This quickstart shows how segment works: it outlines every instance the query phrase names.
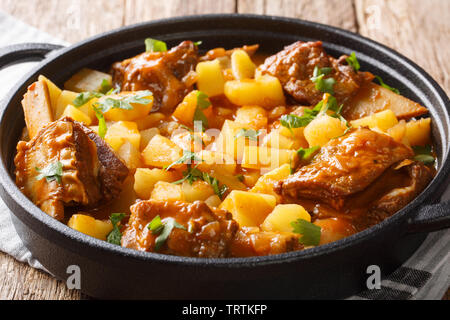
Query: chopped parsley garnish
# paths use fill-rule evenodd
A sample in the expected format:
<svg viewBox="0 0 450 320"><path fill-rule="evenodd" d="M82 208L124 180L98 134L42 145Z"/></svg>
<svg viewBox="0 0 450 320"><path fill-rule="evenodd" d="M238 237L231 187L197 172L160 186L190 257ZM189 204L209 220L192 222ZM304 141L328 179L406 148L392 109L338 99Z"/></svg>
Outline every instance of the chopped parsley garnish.
<svg viewBox="0 0 450 320"><path fill-rule="evenodd" d="M314 120L314 119L318 113L318 112L314 111L310 109L305 109L305 113L301 116L294 115L294 114L283 115L280 120L281 125L289 129L292 133L292 129L297 128L306 127L310 122Z"/></svg>
<svg viewBox="0 0 450 320"><path fill-rule="evenodd" d="M104 139L107 131L106 121L103 114L100 109L94 106L93 107L94 110L99 123L98 130L98 135L102 138Z"/></svg>
<svg viewBox="0 0 450 320"><path fill-rule="evenodd" d="M433 155L432 154L432 148L429 144L425 146L413 146L412 148L415 154L414 160L422 162L426 165L433 165L435 161L435 159Z"/></svg>
<svg viewBox="0 0 450 320"><path fill-rule="evenodd" d="M195 153L188 150L184 150L183 155L183 156L176 161L169 165L170 166L165 167L166 172L167 171L174 166L178 164L185 164L183 163L191 164L192 162L201 161L203 160L199 158L198 158Z"/></svg>
<svg viewBox="0 0 450 320"><path fill-rule="evenodd" d="M110 244L120 245L121 243L122 234L119 227L120 222L124 219L127 215L123 213L114 213L110 215L110 220L113 226L113 230L111 231L107 237L107 242L112 243Z"/></svg>
<svg viewBox="0 0 450 320"><path fill-rule="evenodd" d="M111 84L107 79L103 79L101 84L100 93L105 94L106 94L112 90L113 88Z"/></svg>
<svg viewBox="0 0 450 320"><path fill-rule="evenodd" d="M220 182L215 178L211 176L207 173L200 171L197 167L199 166L192 167L188 164L188 169L183 172L183 179L182 179L173 183L175 184L180 184L186 181L191 185L198 180L202 180L210 184L214 191L216 195L218 195L221 200L229 188L225 185L220 185Z"/></svg>
<svg viewBox="0 0 450 320"><path fill-rule="evenodd" d="M212 187L216 195L219 196L220 199L223 199L223 197L228 190L229 188L225 185L220 185L219 181L215 178L206 173L203 173L203 180L210 184Z"/></svg>
<svg viewBox="0 0 450 320"><path fill-rule="evenodd" d="M236 134L235 139L237 139L240 137L248 138L249 140L256 141L258 140L258 135L259 137L262 133L262 132L258 130L248 129L242 129Z"/></svg>
<svg viewBox="0 0 450 320"><path fill-rule="evenodd" d="M79 94L78 94L76 98L72 102L75 107L80 107L84 105L94 98L99 98L104 96L104 94L99 92L83 92Z"/></svg>
<svg viewBox="0 0 450 320"><path fill-rule="evenodd" d="M400 94L400 91L399 90L388 85L384 83L384 82L380 76L375 76L375 77L379 82L381 86L397 94Z"/></svg>
<svg viewBox="0 0 450 320"><path fill-rule="evenodd" d="M202 41L197 41L195 42L194 43L195 46L200 46L202 43Z"/></svg>
<svg viewBox="0 0 450 320"><path fill-rule="evenodd" d="M190 184L192 185L195 181L204 179L203 178L203 172L198 169L198 165L194 167L190 167L192 166L188 164L188 168L187 170L183 172L183 177L182 179L172 183L176 184L180 184L186 181Z"/></svg>
<svg viewBox="0 0 450 320"><path fill-rule="evenodd" d="M35 166L35 170L40 174L36 176L36 180L41 180L45 178L47 182L57 181L60 184L62 181L63 170L63 166L61 162L57 161L58 162L52 163L50 164L43 169L36 167Z"/></svg>
<svg viewBox="0 0 450 320"><path fill-rule="evenodd" d="M170 235L174 228L183 229L181 230L188 230L182 225L176 222L174 218L169 217L162 220L158 214L149 224L148 228L152 233L154 235L159 235L155 240L155 251L159 251Z"/></svg>
<svg viewBox="0 0 450 320"><path fill-rule="evenodd" d="M312 76L311 81L315 83L315 88L320 91L325 93L334 94L334 90L333 87L336 82L336 81L333 77L328 78L324 78L324 77L332 72L332 68L328 67L322 68L318 68L320 67L316 66L313 73L313 78Z"/></svg>
<svg viewBox="0 0 450 320"><path fill-rule="evenodd" d="M355 72L359 71L360 67L360 65L355 53L356 52L352 52L351 55L346 58L346 61L350 67L351 66L354 70Z"/></svg>
<svg viewBox="0 0 450 320"><path fill-rule="evenodd" d="M140 104L145 105L151 103L151 100L147 98L153 95L151 91L146 90L144 91L138 91L133 95L115 96L114 98L110 97L106 97L100 101L95 103L96 107L100 109L104 113L112 109L116 109L132 110L133 106L130 104Z"/></svg>
<svg viewBox="0 0 450 320"><path fill-rule="evenodd" d="M321 236L321 227L318 226L312 223L302 219L299 219L291 223L294 233L300 234L303 236L299 240L300 243L306 246L315 246L319 245Z"/></svg>
<svg viewBox="0 0 450 320"><path fill-rule="evenodd" d="M304 109L304 112L302 116L298 116L293 114L283 115L280 120L281 125L289 129L292 134L292 129L295 128L306 127L309 123L313 121L317 115L321 112L323 113L329 110L336 112L333 116L339 116L343 106L338 106L336 98L332 96L328 96L326 105L324 107L324 100L320 101L313 109Z"/></svg>
<svg viewBox="0 0 450 320"><path fill-rule="evenodd" d="M319 146L315 146L310 148L304 149L306 148L300 148L297 152L298 155L300 160L306 161L310 160L315 153L322 148Z"/></svg>
<svg viewBox="0 0 450 320"><path fill-rule="evenodd" d="M163 52L167 51L167 46L165 42L158 40L150 38L148 38L145 40L146 52Z"/></svg>
<svg viewBox="0 0 450 320"><path fill-rule="evenodd" d="M203 110L207 109L211 104L211 103L208 99L208 95L198 90L197 95L197 106L195 111L194 114L193 120L196 121L200 121L202 124L202 130L209 127L208 119L207 118L203 112Z"/></svg>

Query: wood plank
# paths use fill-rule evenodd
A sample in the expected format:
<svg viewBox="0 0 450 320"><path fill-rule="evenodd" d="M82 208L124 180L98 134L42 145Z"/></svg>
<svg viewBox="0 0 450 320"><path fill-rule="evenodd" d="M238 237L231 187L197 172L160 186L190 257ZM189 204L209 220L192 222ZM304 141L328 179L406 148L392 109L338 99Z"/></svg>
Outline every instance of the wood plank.
<svg viewBox="0 0 450 320"><path fill-rule="evenodd" d="M96 34L119 27L123 24L123 20L125 0L97 0L93 1L87 0L29 0L25 1L7 0L0 0L0 8L4 11L39 29L57 37L72 43L79 41Z"/></svg>
<svg viewBox="0 0 450 320"><path fill-rule="evenodd" d="M48 274L38 270L34 269L23 263L18 262L6 254L0 253L0 300L7 300L21 299L30 300L72 300L81 298L80 292L76 290L69 290L63 282L56 280Z"/></svg>
<svg viewBox="0 0 450 320"><path fill-rule="evenodd" d="M280 16L293 17L331 25L353 31L357 31L355 13L352 0L316 0L312 1L308 0L272 0L268 1L264 0L238 0L238 6L237 8L239 13L254 13Z"/></svg>
<svg viewBox="0 0 450 320"><path fill-rule="evenodd" d="M360 33L384 44L400 52L425 69L448 92L450 92L450 53L448 41L450 37L450 1L434 0L355 0L355 4Z"/></svg>
<svg viewBox="0 0 450 320"><path fill-rule="evenodd" d="M232 13L236 12L236 4L235 0L217 0L213 1L209 0L199 0L195 1L175 0L153 1L141 0L125 0L125 16L124 21L125 25L146 21L177 16L213 13Z"/></svg>

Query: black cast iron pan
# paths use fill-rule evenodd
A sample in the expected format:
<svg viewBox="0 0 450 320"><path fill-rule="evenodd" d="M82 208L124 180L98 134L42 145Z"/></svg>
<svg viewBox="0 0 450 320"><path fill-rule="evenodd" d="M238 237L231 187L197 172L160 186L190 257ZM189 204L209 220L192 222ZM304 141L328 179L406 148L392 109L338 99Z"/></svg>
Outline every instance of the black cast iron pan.
<svg viewBox="0 0 450 320"><path fill-rule="evenodd" d="M0 130L0 164L1 196L13 213L12 218L18 233L33 255L55 276L63 280L68 277L67 268L72 265L80 266L81 273L81 289L85 294L100 298L155 299L185 299L252 298L283 299L343 298L366 288L367 266L378 265L383 274L389 274L404 262L421 245L428 232L450 227L450 209L448 203L437 203L442 193L448 185L450 168L449 149L450 134L449 99L436 82L419 67L404 57L384 46L355 34L332 27L300 20L277 17L249 15L203 15L162 20L130 26L100 35L56 52L42 62L19 82L2 103ZM20 102L28 86L42 73L60 85L83 66L107 70L113 62L136 55L144 50L144 39L148 37L162 39L172 46L184 40L203 41L202 49L221 47L233 48L245 44L259 43L263 52L273 53L298 40L322 40L328 52L337 56L355 51L363 69L379 75L403 94L427 107L432 118L434 139L439 161L437 175L424 192L403 209L387 220L365 231L334 243L312 249L273 256L225 259L198 259L139 252L119 247L84 235L53 219L41 211L20 192L14 183L13 165L16 143L25 124ZM0 67L26 60L41 59L53 46L31 44L6 48L0 51Z"/></svg>

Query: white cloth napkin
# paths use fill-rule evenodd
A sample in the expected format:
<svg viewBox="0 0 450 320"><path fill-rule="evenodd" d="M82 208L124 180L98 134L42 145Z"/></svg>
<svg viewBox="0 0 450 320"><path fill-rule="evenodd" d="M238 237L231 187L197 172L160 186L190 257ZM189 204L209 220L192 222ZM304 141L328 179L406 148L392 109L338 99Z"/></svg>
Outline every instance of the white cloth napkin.
<svg viewBox="0 0 450 320"><path fill-rule="evenodd" d="M430 234L427 239L417 252L398 270L392 275L382 281L382 289L364 292L349 299L441 299L450 284L450 229ZM68 44L28 25L0 11L0 47L25 42L43 42L66 45ZM31 254L23 244L13 227L10 216L10 211L0 199L0 250L12 256L19 261L27 263L31 266L45 271L43 267ZM36 64L34 63L23 63L0 71L0 101L5 95L20 78ZM450 199L450 189L448 189L443 199Z"/></svg>

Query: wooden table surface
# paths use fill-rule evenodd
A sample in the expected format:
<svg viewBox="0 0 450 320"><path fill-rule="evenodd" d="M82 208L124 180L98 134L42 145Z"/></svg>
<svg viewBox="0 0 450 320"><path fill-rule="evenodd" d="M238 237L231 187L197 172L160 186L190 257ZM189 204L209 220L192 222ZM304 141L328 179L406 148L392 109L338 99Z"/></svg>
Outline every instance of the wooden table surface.
<svg viewBox="0 0 450 320"><path fill-rule="evenodd" d="M432 75L448 94L450 86L450 0L263 0L95 0L0 0L0 9L31 25L52 35L73 43L95 34L119 27L139 22L175 16L209 13L252 13L294 17L328 24L356 32L387 45L410 58ZM79 299L84 297L77 291L67 289L64 283L57 281L45 273L31 268L4 254L0 254L0 299Z"/></svg>

